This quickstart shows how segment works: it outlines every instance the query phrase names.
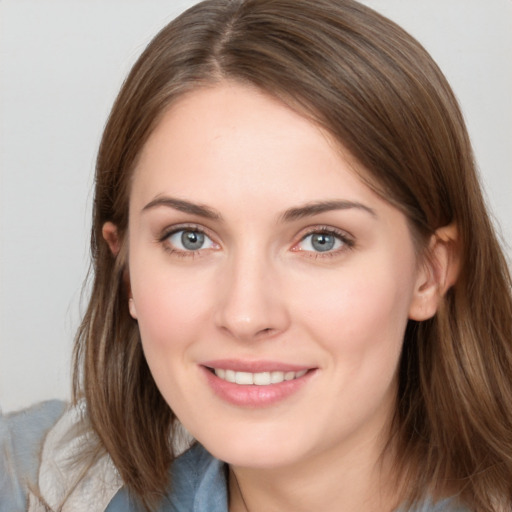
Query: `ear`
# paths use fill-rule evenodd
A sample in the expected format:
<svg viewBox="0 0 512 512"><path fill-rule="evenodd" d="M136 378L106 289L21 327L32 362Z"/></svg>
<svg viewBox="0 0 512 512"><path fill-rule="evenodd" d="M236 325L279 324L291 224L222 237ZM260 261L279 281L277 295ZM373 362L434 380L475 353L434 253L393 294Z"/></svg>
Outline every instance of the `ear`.
<svg viewBox="0 0 512 512"><path fill-rule="evenodd" d="M453 223L438 229L431 237L422 265L419 270L412 300L409 311L409 318L418 321L427 320L436 314L440 301L449 289L457 280L460 264L458 237L457 228Z"/></svg>
<svg viewBox="0 0 512 512"><path fill-rule="evenodd" d="M116 225L111 222L106 222L102 228L102 235L109 247L114 257L115 257L119 254L121 247L121 242ZM124 283L129 297L128 303L130 315L135 319L137 319L137 315L134 302L131 293L131 289L129 275L126 267L123 274Z"/></svg>
<svg viewBox="0 0 512 512"><path fill-rule="evenodd" d="M131 315L133 319L137 319L137 314L133 297L130 297L128 302L130 315Z"/></svg>
<svg viewBox="0 0 512 512"><path fill-rule="evenodd" d="M113 255L117 256L119 252L121 247L118 232L116 225L109 221L104 224L102 228L102 235L109 247Z"/></svg>

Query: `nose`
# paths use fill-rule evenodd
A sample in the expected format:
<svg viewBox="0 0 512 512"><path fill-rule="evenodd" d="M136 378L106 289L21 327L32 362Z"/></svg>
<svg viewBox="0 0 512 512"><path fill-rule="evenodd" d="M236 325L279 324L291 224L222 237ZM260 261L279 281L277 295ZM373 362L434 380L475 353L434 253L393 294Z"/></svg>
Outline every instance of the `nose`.
<svg viewBox="0 0 512 512"><path fill-rule="evenodd" d="M246 249L243 254L233 255L226 264L218 283L219 291L215 314L216 326L237 340L250 341L274 336L285 331L289 327L290 317L278 267L266 258L259 255L257 250Z"/></svg>

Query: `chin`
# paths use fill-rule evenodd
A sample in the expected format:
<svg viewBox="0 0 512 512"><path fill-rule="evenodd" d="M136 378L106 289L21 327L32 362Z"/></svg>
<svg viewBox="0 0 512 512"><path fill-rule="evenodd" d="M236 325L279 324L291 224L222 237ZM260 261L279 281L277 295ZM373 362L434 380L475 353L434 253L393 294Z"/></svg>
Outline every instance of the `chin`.
<svg viewBox="0 0 512 512"><path fill-rule="evenodd" d="M251 435L237 435L232 432L218 438L209 437L205 439L197 438L209 452L217 458L233 466L260 469L269 469L292 465L305 457L306 447L301 441L301 436L288 432L284 435L273 432L263 431L258 432L253 429Z"/></svg>

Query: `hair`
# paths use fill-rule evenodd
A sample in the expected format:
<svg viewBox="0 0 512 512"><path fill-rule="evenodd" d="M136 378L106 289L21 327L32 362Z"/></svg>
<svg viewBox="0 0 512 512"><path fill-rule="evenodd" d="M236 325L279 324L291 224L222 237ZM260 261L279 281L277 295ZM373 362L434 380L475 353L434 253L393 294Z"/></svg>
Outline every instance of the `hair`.
<svg viewBox="0 0 512 512"><path fill-rule="evenodd" d="M75 341L74 400L85 397L90 424L98 437L98 449L108 452L129 490L149 509L156 505L169 486L169 467L174 458L173 445L176 418L158 390L143 355L137 323L129 316L126 245L131 177L141 150L165 111L185 93L228 80L257 87L324 128L360 163L371 186L407 216L414 238L425 241L436 229L451 223L457 226L460 269L456 284L446 293L435 317L423 322L408 321L400 363L397 405L390 440L395 446L395 464L403 502L415 503L437 489L450 489L477 511L494 512L512 503L512 306L510 273L486 210L464 121L455 97L441 71L420 44L393 22L353 0L208 0L190 8L160 31L135 63L116 100L104 131L97 160L91 241L93 281L89 305ZM121 251L113 256L101 233L106 221L116 224L121 242Z"/></svg>

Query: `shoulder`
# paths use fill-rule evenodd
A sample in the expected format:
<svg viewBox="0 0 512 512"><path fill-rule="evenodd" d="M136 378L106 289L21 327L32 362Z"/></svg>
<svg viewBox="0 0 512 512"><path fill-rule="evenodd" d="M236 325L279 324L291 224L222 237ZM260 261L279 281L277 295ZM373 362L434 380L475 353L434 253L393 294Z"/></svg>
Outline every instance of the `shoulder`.
<svg viewBox="0 0 512 512"><path fill-rule="evenodd" d="M61 512L103 512L112 498L122 486L122 481L111 459L99 446L98 440L89 424L85 402L81 402L67 409L47 434L42 450L38 476L37 494L28 492L28 512L37 512L57 510Z"/></svg>
<svg viewBox="0 0 512 512"><path fill-rule="evenodd" d="M140 510L126 493L119 474L108 454L95 452L87 447L94 447L96 439L89 426L84 402L69 408L64 403L55 401L42 404L21 412L0 417L0 512L14 512L23 511L36 512L54 510L65 512L123 512ZM202 446L195 444L174 461L170 469L170 479L172 484L163 500L161 511L225 512L227 508L227 497L225 465L207 452Z"/></svg>
<svg viewBox="0 0 512 512"><path fill-rule="evenodd" d="M4 415L0 413L0 494L2 498L0 502L0 512L15 512L19 510L26 510L26 497L28 489L35 486L39 469L43 444L48 432L63 414L66 407L65 403L60 401L48 401L36 405L24 410Z"/></svg>

